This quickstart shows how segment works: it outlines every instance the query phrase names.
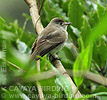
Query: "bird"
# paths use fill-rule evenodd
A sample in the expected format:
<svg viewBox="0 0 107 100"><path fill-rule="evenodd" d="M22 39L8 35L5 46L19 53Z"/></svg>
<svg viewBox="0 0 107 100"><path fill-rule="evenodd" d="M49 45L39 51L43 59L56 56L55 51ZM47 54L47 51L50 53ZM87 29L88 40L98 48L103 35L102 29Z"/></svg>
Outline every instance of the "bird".
<svg viewBox="0 0 107 100"><path fill-rule="evenodd" d="M71 24L71 22L67 22L60 18L53 18L50 22L44 29L41 33L37 38L33 44L31 50L31 59L36 59L34 58L38 59L37 56L41 56L42 57L46 54L53 55L55 54L64 47L64 43L67 41L68 37L67 26Z"/></svg>

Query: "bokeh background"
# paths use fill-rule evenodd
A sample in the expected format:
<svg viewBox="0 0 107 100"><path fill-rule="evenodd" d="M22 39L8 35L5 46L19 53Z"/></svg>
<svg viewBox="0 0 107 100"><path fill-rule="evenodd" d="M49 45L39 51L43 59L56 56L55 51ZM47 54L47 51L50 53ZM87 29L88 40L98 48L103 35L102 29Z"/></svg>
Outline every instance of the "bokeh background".
<svg viewBox="0 0 107 100"><path fill-rule="evenodd" d="M6 21L7 22L13 22L16 18L18 21L20 26L22 27L25 20L25 17L23 17L23 13L26 13L30 15L28 7L24 1L25 0L0 0L0 16L3 17ZM26 27L26 30L29 30L34 33L35 32L31 21L28 21L28 23Z"/></svg>

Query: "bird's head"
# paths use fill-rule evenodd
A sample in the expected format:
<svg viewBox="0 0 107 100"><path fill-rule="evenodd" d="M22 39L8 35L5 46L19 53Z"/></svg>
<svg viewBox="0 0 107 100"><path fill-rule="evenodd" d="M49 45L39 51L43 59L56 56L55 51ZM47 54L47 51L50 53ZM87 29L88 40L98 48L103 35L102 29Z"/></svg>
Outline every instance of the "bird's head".
<svg viewBox="0 0 107 100"><path fill-rule="evenodd" d="M50 24L58 28L61 27L65 29L67 28L67 26L71 24L70 22L66 22L60 18L53 18L50 22Z"/></svg>

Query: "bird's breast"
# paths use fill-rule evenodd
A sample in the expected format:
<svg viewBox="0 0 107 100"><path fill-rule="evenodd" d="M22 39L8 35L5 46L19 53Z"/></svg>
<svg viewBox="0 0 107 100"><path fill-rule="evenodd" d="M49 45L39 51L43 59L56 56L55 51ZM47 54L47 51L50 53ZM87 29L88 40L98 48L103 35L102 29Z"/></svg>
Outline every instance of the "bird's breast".
<svg viewBox="0 0 107 100"><path fill-rule="evenodd" d="M68 37L68 32L65 30L63 30L63 34L65 39L65 43L67 41Z"/></svg>

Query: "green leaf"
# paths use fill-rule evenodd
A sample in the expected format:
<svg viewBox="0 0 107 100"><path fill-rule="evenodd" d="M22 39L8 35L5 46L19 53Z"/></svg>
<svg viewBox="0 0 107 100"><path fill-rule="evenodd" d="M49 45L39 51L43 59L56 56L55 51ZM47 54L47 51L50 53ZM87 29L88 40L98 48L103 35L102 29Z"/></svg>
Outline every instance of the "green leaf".
<svg viewBox="0 0 107 100"><path fill-rule="evenodd" d="M1 51L0 52L0 59L4 59L5 57L5 52Z"/></svg>
<svg viewBox="0 0 107 100"><path fill-rule="evenodd" d="M71 100L72 96L72 89L71 85L69 81L64 75L60 75L60 74L57 69L56 69L53 67L52 67L55 72L55 73L59 73L59 74L56 78L55 83L63 89L67 97L67 100Z"/></svg>
<svg viewBox="0 0 107 100"><path fill-rule="evenodd" d="M92 94L83 96L83 97L76 99L72 99L75 100L81 100L86 99L97 96L106 95L107 95L107 92L100 92L98 93Z"/></svg>
<svg viewBox="0 0 107 100"><path fill-rule="evenodd" d="M29 97L30 96L28 96L19 89L18 86L11 86L9 89L9 91L5 93L3 93L5 96L5 100L15 100L13 99L18 100L30 100Z"/></svg>
<svg viewBox="0 0 107 100"><path fill-rule="evenodd" d="M80 37L80 33L81 33L78 29L70 25L70 27L75 35L79 38Z"/></svg>
<svg viewBox="0 0 107 100"><path fill-rule="evenodd" d="M59 75L61 76L57 76L55 81L57 85L61 86L65 93L67 97L67 100L71 100L72 96L72 89L71 85L68 80L64 75Z"/></svg>
<svg viewBox="0 0 107 100"><path fill-rule="evenodd" d="M13 32L15 36L16 34L17 38L19 38L21 33L22 33L22 29L20 28L18 24L18 20L15 20L12 24L11 22L9 26L8 24L5 28L6 31Z"/></svg>
<svg viewBox="0 0 107 100"><path fill-rule="evenodd" d="M6 24L5 20L1 17L0 18L0 23L5 24Z"/></svg>
<svg viewBox="0 0 107 100"><path fill-rule="evenodd" d="M107 0L102 0L103 3L106 7L107 1Z"/></svg>
<svg viewBox="0 0 107 100"><path fill-rule="evenodd" d="M73 65L74 62L71 61L67 59L65 60L61 60L62 65L63 63L64 68L72 69Z"/></svg>
<svg viewBox="0 0 107 100"><path fill-rule="evenodd" d="M105 65L105 63L107 59L107 43L104 43L106 42L102 39L101 39L94 45L93 52L93 58L97 63L100 67L104 67ZM98 60L98 58L99 58L99 59Z"/></svg>
<svg viewBox="0 0 107 100"><path fill-rule="evenodd" d="M91 1L86 0L82 0L85 2L84 5L86 9L86 12L84 13L88 14L92 13L97 10L97 6L94 0L89 0Z"/></svg>
<svg viewBox="0 0 107 100"><path fill-rule="evenodd" d="M99 12L95 11L87 16L90 18L88 19L89 23L92 28L98 23L99 19L98 13Z"/></svg>
<svg viewBox="0 0 107 100"><path fill-rule="evenodd" d="M81 36L78 40L78 43L80 51L83 51L84 49L84 44Z"/></svg>
<svg viewBox="0 0 107 100"><path fill-rule="evenodd" d="M25 65L27 68L29 61L29 55L28 54L24 54L20 53L17 49L10 44L8 44L7 47L6 57L7 61L11 62L12 63L20 68L25 68Z"/></svg>
<svg viewBox="0 0 107 100"><path fill-rule="evenodd" d="M1 32L0 30L0 34L1 34L3 39L10 40L15 40L16 38L15 34L11 32L2 30Z"/></svg>
<svg viewBox="0 0 107 100"><path fill-rule="evenodd" d="M103 100L107 100L107 96L101 96L101 99Z"/></svg>
<svg viewBox="0 0 107 100"><path fill-rule="evenodd" d="M107 88L104 86L99 86L94 92L94 93L103 92L107 92Z"/></svg>
<svg viewBox="0 0 107 100"><path fill-rule="evenodd" d="M98 5L98 13L100 19L104 14L105 12L105 8L102 6L98 4L97 7Z"/></svg>
<svg viewBox="0 0 107 100"><path fill-rule="evenodd" d="M74 59L73 55L71 51L71 48L72 46L68 44L67 43L63 49L64 53L66 57L66 59L64 58L65 59L61 58L64 60L69 59L67 60L74 61ZM68 46L70 47L67 47Z"/></svg>
<svg viewBox="0 0 107 100"><path fill-rule="evenodd" d="M45 57L40 57L41 61L40 63L41 69L41 71L45 71L51 69L52 64L47 60L47 55L43 56Z"/></svg>
<svg viewBox="0 0 107 100"><path fill-rule="evenodd" d="M83 18L83 26L81 28L81 33L82 39L84 42L84 46L86 46L86 43L85 43L87 39L89 34L90 34L91 30L91 28L85 16Z"/></svg>
<svg viewBox="0 0 107 100"><path fill-rule="evenodd" d="M51 100L49 99L54 100L62 100L62 95L63 95L61 91L59 86L55 83L55 79L57 78L54 77L52 78L51 78L40 81L41 85L45 98L45 100Z"/></svg>
<svg viewBox="0 0 107 100"><path fill-rule="evenodd" d="M61 60L62 63L65 68L72 68L72 66L74 62L74 57L70 49L71 48L69 48L65 46L59 53L58 51L58 56Z"/></svg>
<svg viewBox="0 0 107 100"><path fill-rule="evenodd" d="M0 30L4 30L3 29L6 24L5 20L1 17L0 18Z"/></svg>
<svg viewBox="0 0 107 100"><path fill-rule="evenodd" d="M107 11L105 14L95 27L93 29L89 35L87 36L88 38L86 42L86 45L92 44L102 35L107 32L107 26L106 28L107 24Z"/></svg>
<svg viewBox="0 0 107 100"><path fill-rule="evenodd" d="M27 20L31 20L31 16L25 13L23 13L23 15Z"/></svg>
<svg viewBox="0 0 107 100"><path fill-rule="evenodd" d="M68 18L64 12L63 13L63 9L61 9L57 3L55 3L51 0L46 0L44 4L44 8L48 19L49 21L53 18L55 17L59 17L65 20L68 20Z"/></svg>
<svg viewBox="0 0 107 100"><path fill-rule="evenodd" d="M70 0L63 0L62 5L61 5L64 11L64 12L68 13L68 6L70 2Z"/></svg>
<svg viewBox="0 0 107 100"><path fill-rule="evenodd" d="M75 80L75 82L78 87L82 84L83 80L82 73L85 71L90 69L91 62L92 56L92 45L89 46L82 51L77 58L73 66L74 82ZM79 75L77 74L79 73ZM80 71L81 72L79 72L79 71Z"/></svg>
<svg viewBox="0 0 107 100"><path fill-rule="evenodd" d="M27 44L27 46L31 48L33 43L35 40L37 36L36 36L32 33L28 33L24 32L22 36L21 41L22 41ZM28 40L29 40L29 41L28 42Z"/></svg>
<svg viewBox="0 0 107 100"><path fill-rule="evenodd" d="M81 2L78 1L80 0L71 0L69 4L69 9L68 14L69 18L72 23L72 25L80 30L83 22L83 18L82 18L84 10L83 6L82 6Z"/></svg>

